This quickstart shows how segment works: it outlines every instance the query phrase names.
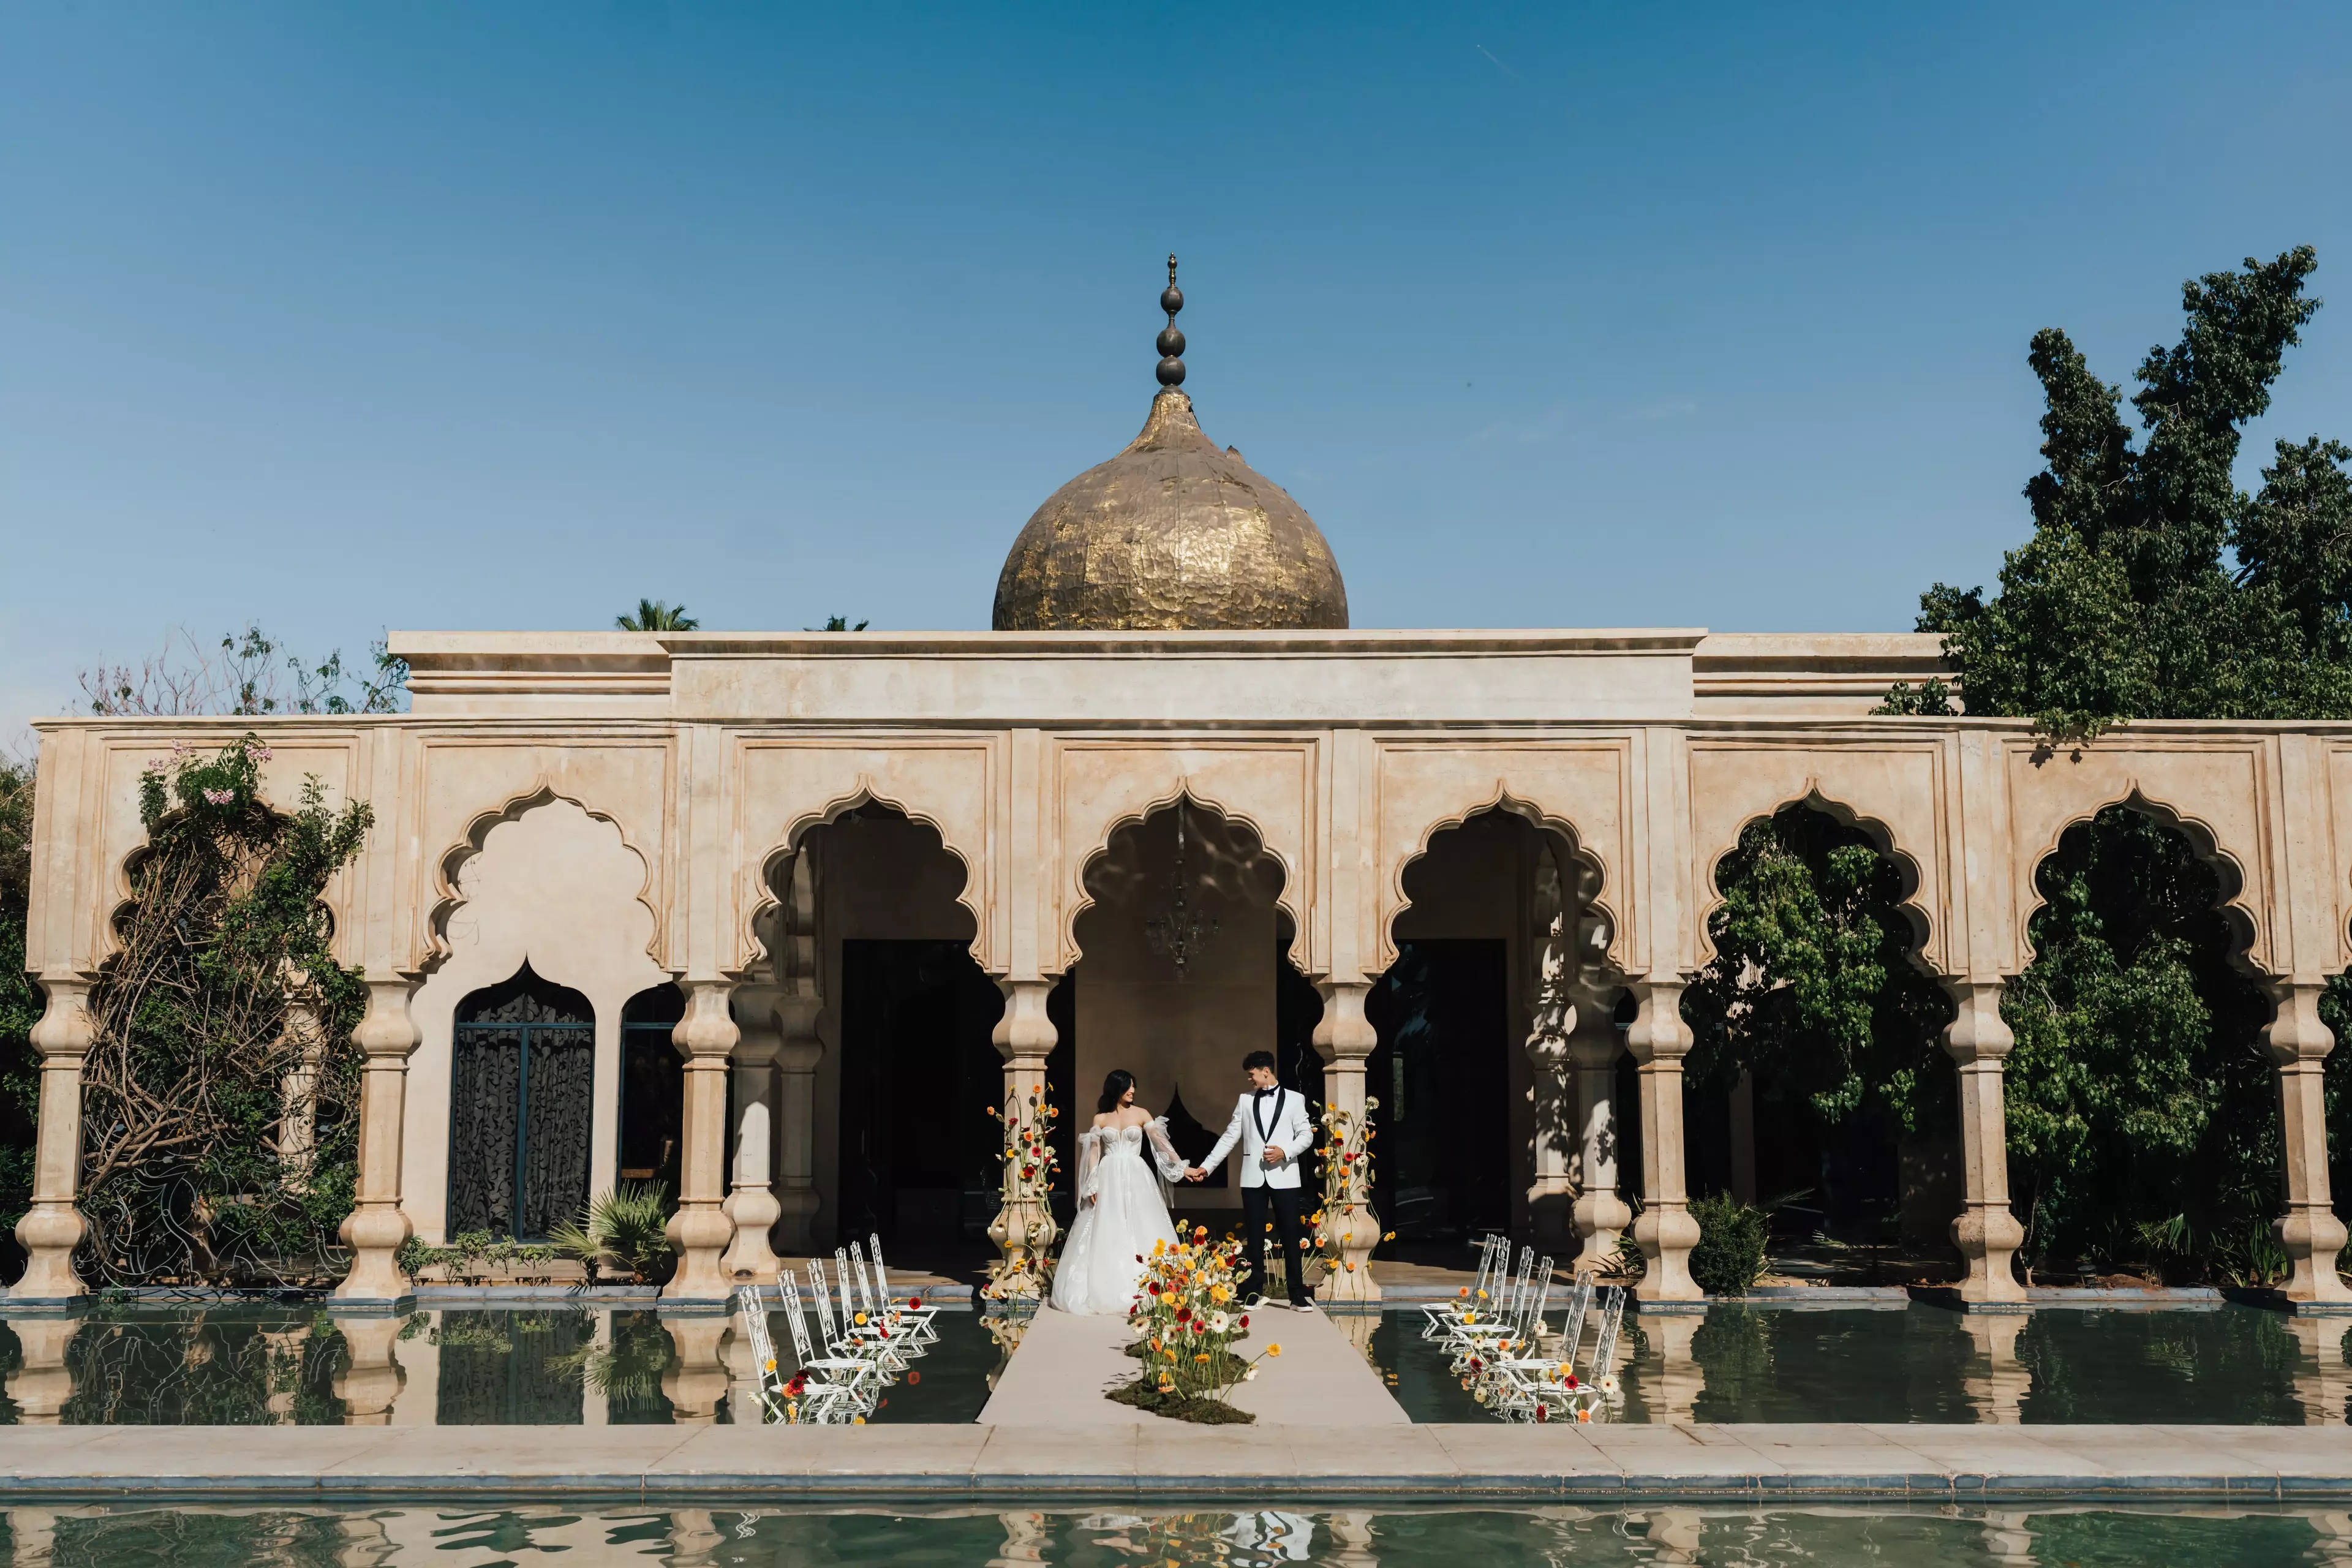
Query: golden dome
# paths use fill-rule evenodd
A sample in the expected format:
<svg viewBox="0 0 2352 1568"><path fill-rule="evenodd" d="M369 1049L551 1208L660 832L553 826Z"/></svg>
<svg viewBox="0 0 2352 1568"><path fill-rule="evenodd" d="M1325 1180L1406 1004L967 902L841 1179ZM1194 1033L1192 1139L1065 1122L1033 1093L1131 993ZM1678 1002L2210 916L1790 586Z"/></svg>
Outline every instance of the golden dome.
<svg viewBox="0 0 2352 1568"><path fill-rule="evenodd" d="M997 584L992 624L996 630L1344 629L1349 625L1344 584L1328 544L1308 515L1285 490L1251 468L1236 449L1217 447L1202 430L1183 391L1183 338L1173 323L1182 303L1171 258L1171 285L1160 301L1171 321L1160 338L1161 389L1139 436L1120 454L1066 482L1036 510L1013 545Z"/></svg>

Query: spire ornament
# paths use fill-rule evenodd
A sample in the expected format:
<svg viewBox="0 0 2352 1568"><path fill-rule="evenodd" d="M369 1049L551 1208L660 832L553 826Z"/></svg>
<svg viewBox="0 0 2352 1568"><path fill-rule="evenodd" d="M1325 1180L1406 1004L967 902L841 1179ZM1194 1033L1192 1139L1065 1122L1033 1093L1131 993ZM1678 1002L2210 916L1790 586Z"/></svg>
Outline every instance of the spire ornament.
<svg viewBox="0 0 2352 1568"><path fill-rule="evenodd" d="M1168 323L1158 336L1157 346L1161 355L1157 369L1157 379L1164 388L1179 388L1186 378L1186 368L1181 357L1184 351L1186 339L1175 323L1175 318L1183 307L1183 296L1176 282L1178 263L1176 256L1171 252L1168 258L1168 285L1160 298L1160 303L1168 319Z"/></svg>

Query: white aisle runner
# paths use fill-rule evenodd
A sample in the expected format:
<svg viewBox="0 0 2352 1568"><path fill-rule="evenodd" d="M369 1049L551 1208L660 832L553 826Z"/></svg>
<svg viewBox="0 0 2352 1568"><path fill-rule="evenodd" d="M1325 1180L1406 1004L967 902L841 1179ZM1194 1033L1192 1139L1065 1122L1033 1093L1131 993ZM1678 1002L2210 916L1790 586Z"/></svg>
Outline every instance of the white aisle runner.
<svg viewBox="0 0 2352 1568"><path fill-rule="evenodd" d="M1107 1390L1134 1380L1142 1364L1123 1352L1129 1337L1123 1318L1069 1315L1046 1307L1038 1310L978 1420L981 1425L1071 1426L1129 1426L1160 1419L1104 1397ZM1269 1342L1281 1344L1282 1355L1261 1362L1258 1378L1234 1391L1231 1402L1267 1423L1339 1426L1410 1425L1410 1420L1376 1373L1332 1320L1324 1314L1275 1310L1254 1314L1251 1333L1236 1349L1253 1356Z"/></svg>

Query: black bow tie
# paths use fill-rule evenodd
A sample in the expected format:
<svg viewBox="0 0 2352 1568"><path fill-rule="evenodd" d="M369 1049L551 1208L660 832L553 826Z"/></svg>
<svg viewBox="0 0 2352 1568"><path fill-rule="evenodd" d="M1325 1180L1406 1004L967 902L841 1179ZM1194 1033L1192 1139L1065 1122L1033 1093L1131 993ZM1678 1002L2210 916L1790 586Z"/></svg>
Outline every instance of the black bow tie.
<svg viewBox="0 0 2352 1568"><path fill-rule="evenodd" d="M1261 1099L1276 1091L1271 1089L1260 1089L1255 1091L1255 1097Z"/></svg>

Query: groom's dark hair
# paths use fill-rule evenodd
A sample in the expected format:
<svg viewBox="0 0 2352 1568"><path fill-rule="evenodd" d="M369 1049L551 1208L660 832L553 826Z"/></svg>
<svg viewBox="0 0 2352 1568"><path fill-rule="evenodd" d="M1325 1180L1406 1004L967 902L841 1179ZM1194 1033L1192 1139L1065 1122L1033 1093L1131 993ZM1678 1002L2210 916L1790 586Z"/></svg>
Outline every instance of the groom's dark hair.
<svg viewBox="0 0 2352 1568"><path fill-rule="evenodd" d="M1261 1049L1254 1051L1245 1056L1242 1063L1244 1072L1262 1068L1278 1075L1278 1066L1276 1058L1272 1052Z"/></svg>

